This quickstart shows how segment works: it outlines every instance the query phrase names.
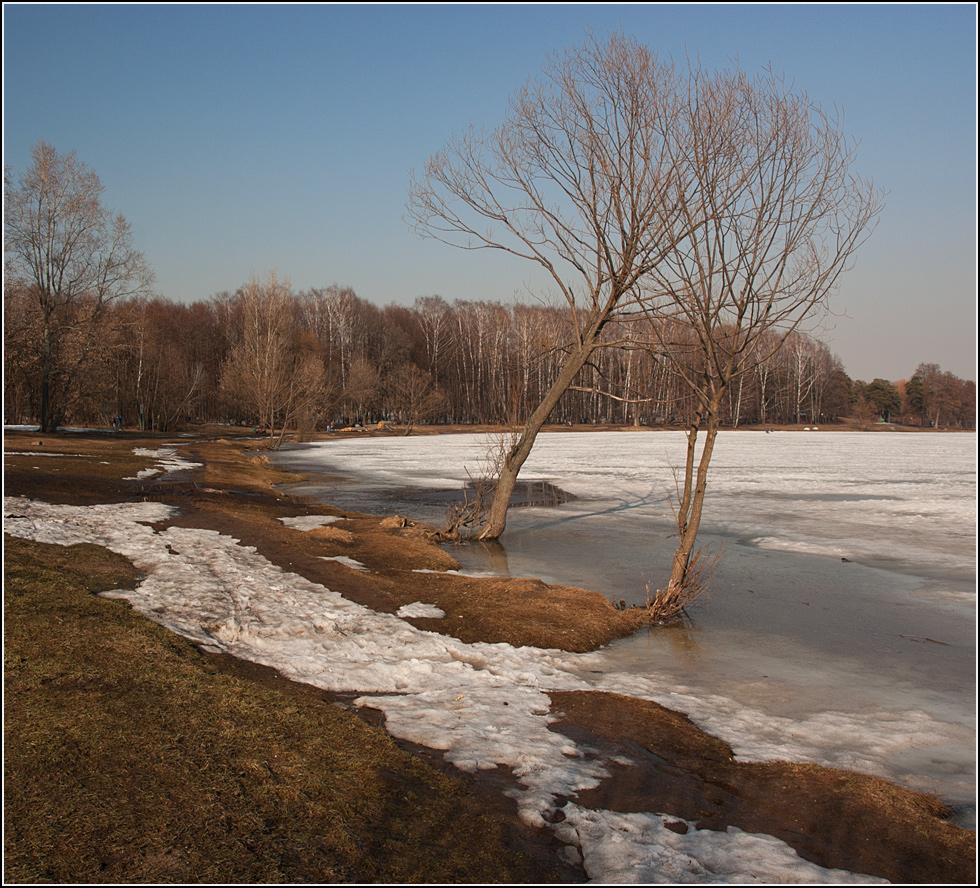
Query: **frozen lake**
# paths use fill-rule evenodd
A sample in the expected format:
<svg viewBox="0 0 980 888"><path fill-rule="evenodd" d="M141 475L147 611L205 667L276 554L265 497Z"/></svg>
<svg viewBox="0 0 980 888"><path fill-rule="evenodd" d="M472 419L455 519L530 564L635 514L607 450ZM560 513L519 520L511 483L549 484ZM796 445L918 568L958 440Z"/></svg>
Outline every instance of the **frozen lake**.
<svg viewBox="0 0 980 888"><path fill-rule="evenodd" d="M915 788L937 792L960 809L959 822L975 825L976 609L976 436L971 434L722 432L712 462L700 543L722 551L709 605L693 611L691 624L636 635L602 652L603 677L595 685L628 693L631 676L659 701L684 711L749 757L803 758L880 774ZM521 479L549 481L576 498L559 506L511 509L507 531L498 545L470 544L451 548L467 570L522 576L595 589L614 599L637 603L667 580L674 545L669 497L674 489L672 467L683 467L685 437L679 432L587 432L542 435ZM469 475L480 475L485 451L484 436L464 435L347 439L284 448L276 462L309 478L289 491L361 513L401 514L440 525L446 514L434 491L458 491Z"/></svg>

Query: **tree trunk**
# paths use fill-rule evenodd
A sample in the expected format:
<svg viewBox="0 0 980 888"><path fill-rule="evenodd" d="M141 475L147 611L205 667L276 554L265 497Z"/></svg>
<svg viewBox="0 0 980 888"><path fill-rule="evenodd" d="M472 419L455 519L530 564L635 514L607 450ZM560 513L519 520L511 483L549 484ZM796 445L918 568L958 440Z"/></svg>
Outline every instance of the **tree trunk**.
<svg viewBox="0 0 980 888"><path fill-rule="evenodd" d="M40 377L39 431L43 433L50 433L57 430L51 427L50 404L50 371L46 366L42 366Z"/></svg>
<svg viewBox="0 0 980 888"><path fill-rule="evenodd" d="M676 515L679 537L679 544L674 556L668 590L676 590L683 587L698 534L702 513L709 464L718 431L718 416L717 405L713 403L708 412L704 443L700 458L697 462L696 482L694 475L695 454L698 434L697 423L689 429L688 435L684 488Z"/></svg>
<svg viewBox="0 0 980 888"><path fill-rule="evenodd" d="M518 440L507 454L495 485L493 500L486 522L476 538L480 540L497 540L505 530L507 513L520 470L531 452L537 435L548 419L560 399L597 347L597 340L602 323L593 328L566 358L555 381L526 423Z"/></svg>
<svg viewBox="0 0 980 888"><path fill-rule="evenodd" d="M51 379L53 363L53 348L51 326L52 322L49 312L45 312L44 319L45 331L40 372L39 430L43 433L52 433L57 431L57 423L53 421L53 412L51 406Z"/></svg>

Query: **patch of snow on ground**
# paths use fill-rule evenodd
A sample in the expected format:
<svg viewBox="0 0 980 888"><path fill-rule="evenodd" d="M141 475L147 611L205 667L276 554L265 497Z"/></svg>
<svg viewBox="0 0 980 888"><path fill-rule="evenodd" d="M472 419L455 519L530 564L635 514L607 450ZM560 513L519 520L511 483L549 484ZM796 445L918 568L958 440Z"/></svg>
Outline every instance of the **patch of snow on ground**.
<svg viewBox="0 0 980 888"><path fill-rule="evenodd" d="M110 431L106 428L65 427L59 426L57 430L60 433L97 433L102 434ZM4 430L17 431L27 431L40 432L40 426L36 424L30 425L18 425L4 424Z"/></svg>
<svg viewBox="0 0 980 888"><path fill-rule="evenodd" d="M510 767L520 786L514 793L523 820L537 826L547 826L560 800L597 784L608 772L568 738L551 730L549 691L588 688L584 675L601 663L601 655L570 655L559 651L495 644L466 644L447 636L419 630L394 615L377 613L270 563L253 549L214 531L173 527L157 532L149 524L165 521L176 510L159 503L65 506L7 497L4 506L4 531L20 537L64 545L90 541L128 557L146 577L135 591L110 593L127 599L144 615L203 646L274 667L289 677L327 690L366 693L356 703L382 709L391 734L445 752L448 760L464 771ZM586 869L595 881L673 881L681 875L690 882L759 881L761 848L768 864L762 882L779 875L779 881L841 881L843 874L802 863L783 842L730 830L725 835L694 830L683 837L657 829L654 815L632 815L632 820L566 805L558 836L581 847ZM738 726L758 733L763 725ZM625 859L636 863L624 870Z"/></svg>
<svg viewBox="0 0 980 888"><path fill-rule="evenodd" d="M657 814L622 814L606 811L590 811L570 803L563 809L567 819L554 828L558 838L581 849L587 873L591 879L605 883L657 884L732 883L765 884L823 884L868 883L887 884L886 880L818 866L799 857L789 845L768 835L749 834L731 826L724 832L696 829L692 823ZM667 827L665 821L688 830L682 834Z"/></svg>
<svg viewBox="0 0 980 888"><path fill-rule="evenodd" d="M441 609L433 605L421 602L414 602L410 604L401 606L396 612L397 616L405 618L433 618L440 619L446 616L445 612Z"/></svg>
<svg viewBox="0 0 980 888"><path fill-rule="evenodd" d="M490 571L465 571L452 569L448 570L422 569L413 569L412 572L419 573L426 573L433 574L462 576L474 578L490 578L497 577L500 575Z"/></svg>
<svg viewBox="0 0 980 888"><path fill-rule="evenodd" d="M4 451L4 457L32 456L43 457L59 457L88 458L93 458L92 454L75 453L73 454L50 452L26 451Z"/></svg>
<svg viewBox="0 0 980 888"><path fill-rule="evenodd" d="M138 447L133 449L133 453L138 456L152 457L158 461L156 467L140 470L137 475L124 478L123 480L141 480L158 474L191 469L198 467L202 464L178 458L176 447L163 447L156 449Z"/></svg>
<svg viewBox="0 0 980 888"><path fill-rule="evenodd" d="M338 562L352 569L362 571L367 571L368 569L364 564L348 556L319 556L321 560Z"/></svg>
<svg viewBox="0 0 980 888"><path fill-rule="evenodd" d="M345 520L338 516L313 515L311 516L283 517L279 519L285 526L297 529L304 532L313 529L329 525L338 521Z"/></svg>

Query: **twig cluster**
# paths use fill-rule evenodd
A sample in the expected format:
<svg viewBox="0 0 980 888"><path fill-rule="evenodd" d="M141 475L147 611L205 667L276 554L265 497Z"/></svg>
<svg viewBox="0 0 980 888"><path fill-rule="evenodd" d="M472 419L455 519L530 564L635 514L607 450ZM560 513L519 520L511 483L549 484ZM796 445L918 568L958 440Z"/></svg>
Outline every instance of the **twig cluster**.
<svg viewBox="0 0 980 888"><path fill-rule="evenodd" d="M686 607L708 603L711 580L721 560L721 547L712 555L705 553L703 547L699 547L691 557L683 582L679 585L669 584L666 589L658 590L651 593L649 583L646 583L647 597L646 606L649 612L651 622L659 624L667 623L687 615Z"/></svg>
<svg viewBox="0 0 980 888"><path fill-rule="evenodd" d="M461 539L472 535L482 527L493 500L496 487L496 478L473 479L470 474L470 482L463 487L463 499L461 503L448 505L446 520L443 530L445 536L454 539Z"/></svg>
<svg viewBox="0 0 980 888"><path fill-rule="evenodd" d="M458 504L452 504L447 507L447 514L443 532L446 537L457 540L475 535L484 526L495 496L499 479L508 452L513 443L515 433L499 433L490 437L487 443L483 461L484 465L480 477L476 478L467 470L469 481L463 488L463 501Z"/></svg>

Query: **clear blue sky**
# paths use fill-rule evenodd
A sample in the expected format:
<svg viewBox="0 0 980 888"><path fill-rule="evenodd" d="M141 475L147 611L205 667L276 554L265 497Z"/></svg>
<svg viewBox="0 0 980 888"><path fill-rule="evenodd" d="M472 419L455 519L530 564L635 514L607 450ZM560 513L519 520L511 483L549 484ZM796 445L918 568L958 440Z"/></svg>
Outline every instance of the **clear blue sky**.
<svg viewBox="0 0 980 888"><path fill-rule="evenodd" d="M301 289L338 283L381 305L438 293L446 298L508 300L527 283L529 270L494 253L468 253L416 237L403 221L410 172L468 124L492 127L501 121L510 97L552 52L579 44L590 24L600 36L623 29L665 57L697 56L712 69L736 61L751 73L769 64L820 103L844 108L847 130L860 141L858 170L890 193L881 223L832 303L840 316L827 340L853 378L907 378L923 360L976 380L977 264L977 18L974 4L872 5L295 5L42 5L4 4L4 164L17 174L30 165L29 145L42 139L90 164L104 181L107 204L125 215L154 269L159 293L174 300L202 300L274 268Z"/></svg>

